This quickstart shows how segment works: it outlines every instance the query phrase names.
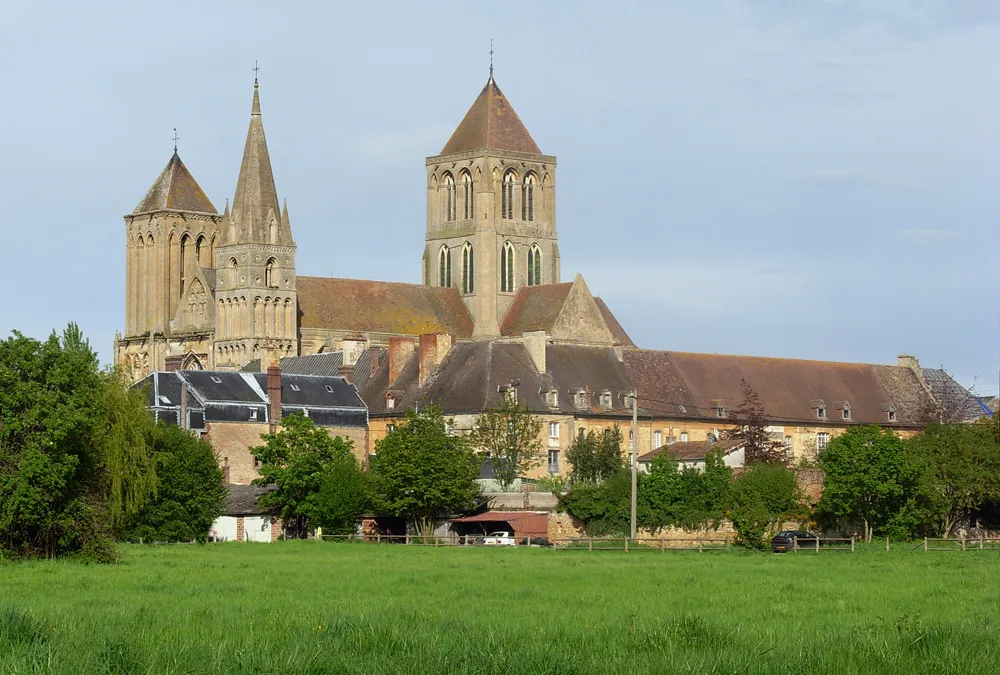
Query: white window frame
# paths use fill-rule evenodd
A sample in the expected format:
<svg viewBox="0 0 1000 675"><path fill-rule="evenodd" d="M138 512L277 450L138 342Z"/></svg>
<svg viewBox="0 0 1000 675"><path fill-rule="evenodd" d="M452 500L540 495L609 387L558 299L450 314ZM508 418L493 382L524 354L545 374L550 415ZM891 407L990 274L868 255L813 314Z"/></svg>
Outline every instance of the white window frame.
<svg viewBox="0 0 1000 675"><path fill-rule="evenodd" d="M653 435L654 442L653 443L654 449L658 448L662 446L662 431L656 430Z"/></svg>
<svg viewBox="0 0 1000 675"><path fill-rule="evenodd" d="M549 422L549 440L558 440L560 437L560 426L559 422Z"/></svg>
<svg viewBox="0 0 1000 675"><path fill-rule="evenodd" d="M830 441L830 434L826 432L819 432L816 436L816 447L817 451L825 450L828 446Z"/></svg>
<svg viewBox="0 0 1000 675"><path fill-rule="evenodd" d="M688 437L688 432L685 431L680 433L680 442L688 442L689 436Z"/></svg>
<svg viewBox="0 0 1000 675"><path fill-rule="evenodd" d="M559 449L550 449L548 452L548 472L551 474L559 474Z"/></svg>

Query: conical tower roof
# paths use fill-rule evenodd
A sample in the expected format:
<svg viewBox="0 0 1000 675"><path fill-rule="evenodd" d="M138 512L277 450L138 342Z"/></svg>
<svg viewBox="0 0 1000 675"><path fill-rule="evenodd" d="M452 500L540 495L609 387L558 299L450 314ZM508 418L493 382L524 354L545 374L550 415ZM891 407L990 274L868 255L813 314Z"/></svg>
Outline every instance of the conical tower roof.
<svg viewBox="0 0 1000 675"><path fill-rule="evenodd" d="M216 214L216 209L182 161L175 150L166 166L132 213L137 214L168 210Z"/></svg>
<svg viewBox="0 0 1000 675"><path fill-rule="evenodd" d="M442 155L481 149L492 149L512 151L533 154L542 154L537 145L496 83L491 72L488 81L441 152Z"/></svg>
<svg viewBox="0 0 1000 675"><path fill-rule="evenodd" d="M239 227L245 241L264 240L267 222L272 218L278 221L281 214L262 122L257 81L255 80L250 122L238 180L232 206L232 217Z"/></svg>

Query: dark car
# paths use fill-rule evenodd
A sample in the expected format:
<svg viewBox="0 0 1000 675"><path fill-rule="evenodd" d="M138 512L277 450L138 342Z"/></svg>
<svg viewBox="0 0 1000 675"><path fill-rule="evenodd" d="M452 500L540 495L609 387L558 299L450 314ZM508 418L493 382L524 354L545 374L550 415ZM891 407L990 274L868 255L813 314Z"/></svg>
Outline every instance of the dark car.
<svg viewBox="0 0 1000 675"><path fill-rule="evenodd" d="M800 548L805 547L814 547L818 536L807 531L797 530L786 530L778 533L771 539L771 550L776 553L790 551L794 549L796 539Z"/></svg>

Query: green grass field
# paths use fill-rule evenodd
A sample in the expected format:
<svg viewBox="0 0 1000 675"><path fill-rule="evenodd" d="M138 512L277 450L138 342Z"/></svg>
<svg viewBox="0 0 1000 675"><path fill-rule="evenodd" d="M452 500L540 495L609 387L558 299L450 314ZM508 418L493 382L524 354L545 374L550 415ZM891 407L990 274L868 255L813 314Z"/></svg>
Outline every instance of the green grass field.
<svg viewBox="0 0 1000 675"><path fill-rule="evenodd" d="M601 672L658 673L916 673L979 673L1000 671L1000 552L930 553L909 551L773 555L738 552L612 552L429 548L299 541L269 545L237 544L123 548L121 565L87 566L66 561L0 565L0 672L259 673L578 673Z"/></svg>

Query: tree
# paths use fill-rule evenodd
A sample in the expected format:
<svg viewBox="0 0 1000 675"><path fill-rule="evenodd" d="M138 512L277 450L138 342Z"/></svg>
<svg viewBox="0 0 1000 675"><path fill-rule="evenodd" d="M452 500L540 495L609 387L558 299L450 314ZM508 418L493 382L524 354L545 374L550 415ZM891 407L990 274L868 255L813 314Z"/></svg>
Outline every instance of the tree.
<svg viewBox="0 0 1000 675"><path fill-rule="evenodd" d="M804 519L807 514L794 472L781 464L759 463L741 473L733 485L730 503L730 518L742 544L751 548L765 548L767 536L784 521Z"/></svg>
<svg viewBox="0 0 1000 675"><path fill-rule="evenodd" d="M739 406L730 413L729 420L735 427L723 432L724 437L742 442L745 449L745 462L747 466L757 463L767 463L787 465L789 459L785 453L782 442L772 439L767 429L767 417L759 395L746 380L742 378L743 398Z"/></svg>
<svg viewBox="0 0 1000 675"><path fill-rule="evenodd" d="M257 485L274 486L273 490L261 496L258 501L261 507L278 509L291 536L304 537L315 526L314 519L330 513L331 506L322 502L331 499L330 490L336 491L338 487L337 478L345 476L344 467L358 464L352 453L350 442L340 437L331 437L325 429L314 426L312 420L299 412L282 418L282 428L276 432L261 435L264 445L250 449L252 454L262 463L259 470L261 477L253 482ZM360 501L354 505L356 509L355 519L364 510L364 503ZM349 477L349 490L352 494L356 487L354 477ZM320 496L326 487L325 497Z"/></svg>
<svg viewBox="0 0 1000 675"><path fill-rule="evenodd" d="M531 414L526 405L519 405L513 396L505 396L500 408L488 408L480 414L470 436L470 441L475 448L489 456L492 464L494 476L502 491L508 491L518 477L530 471L541 463L543 454L540 436L542 422Z"/></svg>
<svg viewBox="0 0 1000 675"><path fill-rule="evenodd" d="M573 482L582 483L601 483L624 466L624 461L621 450L622 438L621 429L616 425L611 429L606 428L597 433L589 431L584 435L578 435L566 452L566 457L572 468L571 475Z"/></svg>
<svg viewBox="0 0 1000 675"><path fill-rule="evenodd" d="M60 337L53 333L44 343L16 333L0 343L0 552L13 557L50 556L79 552L97 559L113 559L111 537L128 514L135 514L152 495L156 476L140 431L148 427L150 418L139 394L127 392L120 379L99 369L97 357L77 326L71 323Z"/></svg>
<svg viewBox="0 0 1000 675"><path fill-rule="evenodd" d="M479 460L466 438L449 434L439 407L431 406L418 413L408 411L406 420L376 444L376 455L372 459L372 474L375 496L379 509L396 516L406 518L423 538L432 535L435 521L440 515L465 512L475 508L480 491L477 479L479 472Z"/></svg>
<svg viewBox="0 0 1000 675"><path fill-rule="evenodd" d="M732 469L724 464L721 451L706 457L706 466L704 472L692 467L679 468L679 464L664 451L653 461L648 474L642 476L638 497L638 519L641 525L654 531L674 525L689 530L717 527L724 517L732 482Z"/></svg>
<svg viewBox="0 0 1000 675"><path fill-rule="evenodd" d="M589 535L598 536L612 535L627 536L630 531L631 507L631 472L623 467L599 484L591 483L578 483L567 493L559 497L560 508L584 523L585 530Z"/></svg>
<svg viewBox="0 0 1000 675"><path fill-rule="evenodd" d="M916 436L905 442L906 449L919 463L924 474L921 486L931 514L944 537L948 537L957 524L965 520L988 499L1000 497L1000 448L987 425L956 424L952 425L932 425Z"/></svg>
<svg viewBox="0 0 1000 675"><path fill-rule="evenodd" d="M353 454L339 454L331 463L322 481L319 492L311 503L309 514L310 522L327 534L350 534L354 532L360 516L371 504L371 482L368 475L364 472Z"/></svg>
<svg viewBox="0 0 1000 675"><path fill-rule="evenodd" d="M146 442L151 451L157 474L157 495L132 517L128 531L129 537L151 541L205 541L209 529L216 518L223 514L227 495L224 483L224 474L217 461L211 444L178 426L159 423L147 432Z"/></svg>
<svg viewBox="0 0 1000 675"><path fill-rule="evenodd" d="M825 475L823 493L816 509L821 518L834 522L861 523L865 540L870 542L874 533L892 525L893 521L900 522L908 509L912 512L916 505L906 498L915 494L920 472L918 465L907 458L903 441L890 430L884 430L876 424L852 429L832 439L827 448L819 453L820 463Z"/></svg>

